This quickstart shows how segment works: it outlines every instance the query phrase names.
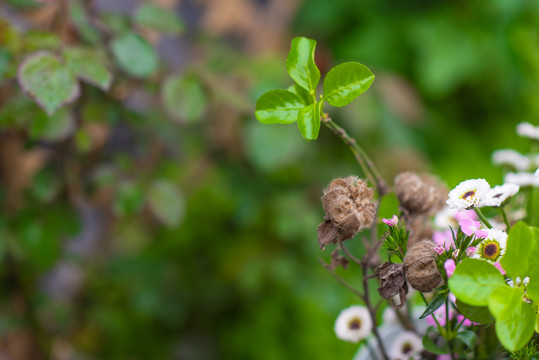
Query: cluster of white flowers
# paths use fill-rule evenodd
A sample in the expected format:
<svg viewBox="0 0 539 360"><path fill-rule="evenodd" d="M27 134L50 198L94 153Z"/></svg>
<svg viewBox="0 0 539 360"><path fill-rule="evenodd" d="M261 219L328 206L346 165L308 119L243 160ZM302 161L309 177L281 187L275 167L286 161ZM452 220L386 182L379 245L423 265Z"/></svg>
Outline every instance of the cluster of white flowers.
<svg viewBox="0 0 539 360"><path fill-rule="evenodd" d="M519 171L525 171L529 170L532 163L531 159L527 156L523 155L516 151L511 149L501 149L493 152L492 157L492 161L494 165L507 165L514 168Z"/></svg>
<svg viewBox="0 0 539 360"><path fill-rule="evenodd" d="M539 177L532 173L524 172L519 172L515 173L508 173L503 180L507 183L518 185L523 187L530 186L534 187L539 186Z"/></svg>
<svg viewBox="0 0 539 360"><path fill-rule="evenodd" d="M532 139L537 140L539 140L539 127L533 126L532 124L525 122L518 124L516 130L518 135Z"/></svg>
<svg viewBox="0 0 539 360"><path fill-rule="evenodd" d="M507 183L503 185L496 186L491 189L489 183L483 179L471 179L462 182L449 192L449 198L447 201L447 205L452 209L462 210L477 207L483 207L487 206L492 207L497 207L501 206L518 192L519 188L518 184L511 183Z"/></svg>

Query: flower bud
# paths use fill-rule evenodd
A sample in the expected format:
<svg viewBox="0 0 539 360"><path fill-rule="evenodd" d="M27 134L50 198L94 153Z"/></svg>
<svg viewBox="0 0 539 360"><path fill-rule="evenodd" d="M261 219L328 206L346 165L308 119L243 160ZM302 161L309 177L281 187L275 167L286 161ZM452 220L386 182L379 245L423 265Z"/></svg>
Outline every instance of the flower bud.
<svg viewBox="0 0 539 360"><path fill-rule="evenodd" d="M408 214L432 214L438 211L443 207L447 192L445 188L438 183L437 179L429 175L420 175L410 172L402 172L395 179L395 192L403 211Z"/></svg>
<svg viewBox="0 0 539 360"><path fill-rule="evenodd" d="M435 259L435 244L429 240L424 240L415 244L408 250L404 259L404 266L408 282L411 287L422 292L430 292L437 287L441 285L443 281L441 275L438 270Z"/></svg>

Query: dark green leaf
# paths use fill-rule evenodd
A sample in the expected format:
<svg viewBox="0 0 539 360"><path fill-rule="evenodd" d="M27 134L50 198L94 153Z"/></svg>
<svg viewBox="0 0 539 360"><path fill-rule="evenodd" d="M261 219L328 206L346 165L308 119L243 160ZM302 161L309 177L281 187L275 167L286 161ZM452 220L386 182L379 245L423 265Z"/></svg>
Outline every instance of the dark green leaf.
<svg viewBox="0 0 539 360"><path fill-rule="evenodd" d="M425 348L425 349L434 354L441 355L450 353L450 350L448 345L443 338L439 337L445 342L444 345L440 346L434 343L432 339L431 339L429 335L432 331L436 334L438 334L434 331L434 328L429 328L423 337L422 343Z"/></svg>
<svg viewBox="0 0 539 360"><path fill-rule="evenodd" d="M75 76L54 54L46 52L39 52L31 55L24 60L19 68L18 78L24 92L46 111L50 116L63 105L72 102L78 97L80 92L79 85Z"/></svg>
<svg viewBox="0 0 539 360"><path fill-rule="evenodd" d="M303 137L308 140L313 140L317 139L319 133L320 127L320 103L314 103L299 110L297 121L299 129Z"/></svg>
<svg viewBox="0 0 539 360"><path fill-rule="evenodd" d="M68 67L82 80L99 87L104 90L108 89L112 80L112 75L105 65L105 60L103 56L94 50L78 47L71 48L68 48L63 51L63 56Z"/></svg>
<svg viewBox="0 0 539 360"><path fill-rule="evenodd" d="M292 40L291 48L286 61L286 67L291 78L301 87L309 91L310 94L314 94L320 79L320 72L315 63L314 58L316 43L316 41L302 37L297 37Z"/></svg>
<svg viewBox="0 0 539 360"><path fill-rule="evenodd" d="M455 294L457 298L466 303L476 306L482 306L487 305L490 294L496 289L500 287L506 287L504 279L500 272L491 264L482 260L466 258L457 266L453 275L448 281L450 290Z"/></svg>
<svg viewBox="0 0 539 360"><path fill-rule="evenodd" d="M133 215L139 211L143 203L144 197L144 193L140 185L132 182L123 182L119 184L116 192L113 205L113 210L117 216L129 216Z"/></svg>
<svg viewBox="0 0 539 360"><path fill-rule="evenodd" d="M164 83L162 91L162 97L166 110L175 118L192 123L199 121L206 109L207 104L207 100L205 91L198 79L192 76L172 76Z"/></svg>
<svg viewBox="0 0 539 360"><path fill-rule="evenodd" d="M473 349L475 345L477 338L476 333L470 330L466 330L459 332L456 336L456 338L464 343L468 348Z"/></svg>
<svg viewBox="0 0 539 360"><path fill-rule="evenodd" d="M76 127L74 119L70 111L66 108L63 108L50 117L41 112L42 116L36 115L31 123L30 132L30 136L35 139L39 139L52 142L64 140L73 133Z"/></svg>
<svg viewBox="0 0 539 360"><path fill-rule="evenodd" d="M297 121L299 110L305 106L297 95L287 90L272 90L262 95L257 101L256 106L255 116L261 123L270 124L278 123L287 124Z"/></svg>
<svg viewBox="0 0 539 360"><path fill-rule="evenodd" d="M494 321L494 319L490 313L487 306L472 306L464 303L457 299L456 304L459 312L466 318L472 321L477 323L486 324L490 323Z"/></svg>
<svg viewBox="0 0 539 360"><path fill-rule="evenodd" d="M178 34L182 32L184 28L182 21L176 16L173 10L167 10L151 4L146 4L139 7L134 15L134 19L138 24L152 28L163 33L172 34Z"/></svg>
<svg viewBox="0 0 539 360"><path fill-rule="evenodd" d="M429 304L423 313L420 317L420 319L422 319L432 314L432 313L443 305L448 294L449 293L445 292L437 295Z"/></svg>
<svg viewBox="0 0 539 360"><path fill-rule="evenodd" d="M368 89L374 80L374 76L370 70L365 66L359 63L353 62L349 62L337 66L330 70L326 76L323 87L324 95L324 99L334 106L341 107L348 104Z"/></svg>
<svg viewBox="0 0 539 360"><path fill-rule="evenodd" d="M111 45L111 49L114 56L119 65L128 73L131 75L139 77L145 77L150 75L155 72L158 66L158 58L156 53L150 44L139 35L131 32L127 32L114 39Z"/></svg>
<svg viewBox="0 0 539 360"><path fill-rule="evenodd" d="M536 314L534 308L523 300L523 290L519 288L514 288L507 286L499 288L492 292L489 300L488 305L490 311L496 319L495 327L497 336L499 341L507 350L512 352L521 349L530 339L534 332Z"/></svg>

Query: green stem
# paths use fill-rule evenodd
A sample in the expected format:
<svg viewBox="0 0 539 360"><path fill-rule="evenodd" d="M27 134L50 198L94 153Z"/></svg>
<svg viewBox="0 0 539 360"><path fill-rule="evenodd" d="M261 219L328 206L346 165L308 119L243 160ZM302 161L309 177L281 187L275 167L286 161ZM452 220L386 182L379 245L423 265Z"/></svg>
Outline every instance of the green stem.
<svg viewBox="0 0 539 360"><path fill-rule="evenodd" d="M453 338L451 330L450 322L449 317L449 297L446 297L445 304L445 308L446 328L446 339L448 342L451 358L453 360L455 360L455 357L453 347Z"/></svg>
<svg viewBox="0 0 539 360"><path fill-rule="evenodd" d="M493 227L486 218L483 214L479 208L473 207L475 208L473 208L476 213L483 223L490 229L494 228Z"/></svg>
<svg viewBox="0 0 539 360"><path fill-rule="evenodd" d="M371 183L376 185L380 198L387 193L387 187L384 180L372 161L359 145L357 143L355 139L349 136L347 132L333 121L328 115L324 113L321 121L341 139L354 155L354 157L362 169L362 170Z"/></svg>
<svg viewBox="0 0 539 360"><path fill-rule="evenodd" d="M500 212L502 216L503 220L506 225L507 229L507 231L509 230L510 226L506 213L503 207L499 207Z"/></svg>

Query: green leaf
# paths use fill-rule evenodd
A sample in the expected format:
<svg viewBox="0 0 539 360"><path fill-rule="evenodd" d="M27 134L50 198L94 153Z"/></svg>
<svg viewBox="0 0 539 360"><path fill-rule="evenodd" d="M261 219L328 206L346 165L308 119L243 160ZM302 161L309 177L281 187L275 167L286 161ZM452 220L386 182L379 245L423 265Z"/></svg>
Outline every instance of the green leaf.
<svg viewBox="0 0 539 360"><path fill-rule="evenodd" d="M463 342L468 348L472 349L476 346L475 345L477 338L476 333L470 330L465 330L460 332L456 335L456 339L457 339Z"/></svg>
<svg viewBox="0 0 539 360"><path fill-rule="evenodd" d="M446 341L444 345L440 346L434 343L432 339L431 339L429 335L431 332L438 333L434 330L435 329L431 327L429 328L428 328L423 338L422 342L425 349L434 354L440 355L445 354L449 354L450 352L449 346L447 342Z"/></svg>
<svg viewBox="0 0 539 360"><path fill-rule="evenodd" d="M140 210L143 203L144 198L144 194L143 190L140 185L129 181L120 183L116 191L114 200L113 205L113 210L116 215L125 217L130 216L136 214Z"/></svg>
<svg viewBox="0 0 539 360"><path fill-rule="evenodd" d="M180 224L184 214L184 203L183 196L175 185L169 181L165 180L156 180L151 185L148 192L148 199L149 207L157 218L164 224L170 227L174 227Z"/></svg>
<svg viewBox="0 0 539 360"><path fill-rule="evenodd" d="M487 262L482 260L466 258L457 266L453 275L448 281L450 290L455 294L457 298L466 303L477 306L483 306L488 304L488 300L491 292L500 287L506 287L503 276L494 266Z"/></svg>
<svg viewBox="0 0 539 360"><path fill-rule="evenodd" d="M256 107L255 116L261 123L270 124L280 123L281 124L288 124L297 121L299 110L305 107L300 98L292 92L285 90L273 90L265 93L257 100Z"/></svg>
<svg viewBox="0 0 539 360"><path fill-rule="evenodd" d="M488 304L489 309L496 319L495 327L497 336L499 341L507 350L512 352L521 349L530 339L534 332L536 314L531 304L529 304L523 301L523 290L519 288L514 288L507 286L499 288L492 292Z"/></svg>
<svg viewBox="0 0 539 360"><path fill-rule="evenodd" d="M370 70L365 66L359 63L353 62L348 62L337 66L330 70L326 76L323 87L324 99L334 106L341 107L348 104L368 89L374 80L374 76Z"/></svg>
<svg viewBox="0 0 539 360"><path fill-rule="evenodd" d="M80 47L66 48L62 53L68 67L82 80L91 84L99 87L105 91L109 88L112 81L112 75L104 64L105 61L102 55L93 50Z"/></svg>
<svg viewBox="0 0 539 360"><path fill-rule="evenodd" d="M429 304L419 319L422 319L432 314L432 313L443 305L448 294L447 292L443 292L443 293L438 294Z"/></svg>
<svg viewBox="0 0 539 360"><path fill-rule="evenodd" d="M505 254L500 262L502 266L509 276L513 278L520 277L523 279L526 276L532 275L531 272L537 273L537 266L536 255L539 250L539 229L527 225L523 222L519 222L511 228L507 241L507 246Z"/></svg>
<svg viewBox="0 0 539 360"><path fill-rule="evenodd" d="M41 117L39 114L35 114L32 121L29 134L31 138L54 142L64 140L73 133L76 127L75 121L70 111L66 108L63 108L50 117L40 111Z"/></svg>
<svg viewBox="0 0 539 360"><path fill-rule="evenodd" d="M180 76L176 75L171 77L163 84L162 93L163 102L167 111L175 118L192 123L197 122L201 118L205 111L207 106L207 99L205 91L198 79L192 76Z"/></svg>
<svg viewBox="0 0 539 360"><path fill-rule="evenodd" d="M156 52L148 42L139 35L131 32L127 32L114 39L111 45L112 52L119 66L131 75L138 77L145 77L150 75L155 72L158 66L158 58Z"/></svg>
<svg viewBox="0 0 539 360"><path fill-rule="evenodd" d="M457 299L456 304L459 312L466 318L472 321L477 323L486 324L490 323L494 321L494 319L490 313L487 306L472 306L464 303Z"/></svg>
<svg viewBox="0 0 539 360"><path fill-rule="evenodd" d="M293 84L287 88L287 90L297 95L302 101L304 105L308 105L312 104L315 100L314 99L309 92L300 86L296 84Z"/></svg>
<svg viewBox="0 0 539 360"><path fill-rule="evenodd" d="M317 139L319 133L320 127L320 103L314 103L299 110L297 120L299 129L303 137L308 140L313 140Z"/></svg>
<svg viewBox="0 0 539 360"><path fill-rule="evenodd" d="M183 23L174 13L174 11L165 9L150 4L146 4L139 7L134 15L134 19L138 24L152 28L163 33L174 35L179 34L183 31L184 27Z"/></svg>
<svg viewBox="0 0 539 360"><path fill-rule="evenodd" d="M38 52L29 56L21 63L18 73L18 79L24 92L46 111L49 116L51 115L63 105L74 101L79 95L80 91L79 84L75 76L54 54L47 52Z"/></svg>
<svg viewBox="0 0 539 360"><path fill-rule="evenodd" d="M320 72L314 60L316 41L302 37L297 37L292 40L291 48L286 61L286 67L290 76L298 85L307 90L312 94L314 94L320 79Z"/></svg>

